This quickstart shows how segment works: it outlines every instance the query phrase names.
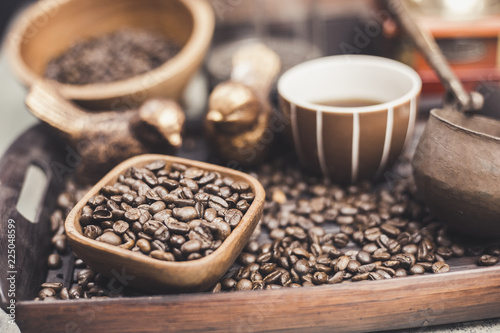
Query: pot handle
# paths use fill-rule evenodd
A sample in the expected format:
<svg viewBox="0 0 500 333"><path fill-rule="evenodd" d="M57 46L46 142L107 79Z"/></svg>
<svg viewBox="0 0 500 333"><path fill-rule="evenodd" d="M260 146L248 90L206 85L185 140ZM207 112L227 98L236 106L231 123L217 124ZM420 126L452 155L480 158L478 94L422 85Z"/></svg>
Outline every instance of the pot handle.
<svg viewBox="0 0 500 333"><path fill-rule="evenodd" d="M444 103L464 112L471 112L478 111L482 108L484 101L483 95L475 91L468 93L451 69L447 61L436 42L430 33L421 29L416 23L404 0L388 0L389 10L394 14L399 24L408 35L417 48L422 54L428 63L433 69L446 89L447 95Z"/></svg>

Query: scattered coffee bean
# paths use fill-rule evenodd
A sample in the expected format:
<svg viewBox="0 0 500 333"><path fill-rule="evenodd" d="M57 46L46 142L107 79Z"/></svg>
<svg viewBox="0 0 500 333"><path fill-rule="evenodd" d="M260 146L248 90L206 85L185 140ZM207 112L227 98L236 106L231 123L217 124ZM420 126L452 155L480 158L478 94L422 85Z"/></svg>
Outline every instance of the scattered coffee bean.
<svg viewBox="0 0 500 333"><path fill-rule="evenodd" d="M53 269L57 269L61 267L62 266L62 262L61 257L59 254L50 254L47 260L47 264L48 268Z"/></svg>
<svg viewBox="0 0 500 333"><path fill-rule="evenodd" d="M479 258L477 263L481 266L491 266L497 264L499 260L499 258L495 256L487 254L484 254Z"/></svg>

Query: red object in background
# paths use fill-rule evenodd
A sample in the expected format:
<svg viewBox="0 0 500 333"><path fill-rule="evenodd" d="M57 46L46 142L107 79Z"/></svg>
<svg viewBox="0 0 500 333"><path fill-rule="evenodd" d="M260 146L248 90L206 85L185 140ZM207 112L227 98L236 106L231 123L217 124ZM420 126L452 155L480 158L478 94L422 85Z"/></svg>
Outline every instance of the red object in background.
<svg viewBox="0 0 500 333"><path fill-rule="evenodd" d="M437 16L431 17L417 17L418 23L424 29L428 29L436 40L455 73L467 90L472 90L482 84L500 81L500 56L499 52L500 20L500 15L493 15L475 20L459 21L446 20ZM412 66L419 74L423 80L422 95L442 94L444 89L436 75L416 49L412 49L411 59Z"/></svg>

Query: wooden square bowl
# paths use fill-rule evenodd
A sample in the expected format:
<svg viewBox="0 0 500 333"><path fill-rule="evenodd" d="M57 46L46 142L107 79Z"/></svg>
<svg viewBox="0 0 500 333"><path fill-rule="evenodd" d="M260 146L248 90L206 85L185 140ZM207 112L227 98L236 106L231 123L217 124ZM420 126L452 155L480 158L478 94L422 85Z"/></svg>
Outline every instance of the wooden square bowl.
<svg viewBox="0 0 500 333"><path fill-rule="evenodd" d="M120 164L111 171L90 190L76 205L65 220L65 227L69 242L73 250L88 266L123 285L128 285L146 292L158 293L197 291L206 290L215 284L218 279L229 269L248 241L259 221L262 214L265 197L265 192L261 184L253 177L244 173L216 165L171 156L150 154L138 156L127 160ZM82 229L79 220L83 208L91 197L97 195L104 186L116 183L118 176L132 166L141 167L151 162L160 159L166 161L167 168L173 163L178 163L206 170L218 172L223 176L228 176L237 181L245 181L249 184L255 196L254 200L238 225L223 242L220 247L211 254L205 257L191 261L177 262L164 261L152 258L141 253L137 253L85 237L82 233Z"/></svg>

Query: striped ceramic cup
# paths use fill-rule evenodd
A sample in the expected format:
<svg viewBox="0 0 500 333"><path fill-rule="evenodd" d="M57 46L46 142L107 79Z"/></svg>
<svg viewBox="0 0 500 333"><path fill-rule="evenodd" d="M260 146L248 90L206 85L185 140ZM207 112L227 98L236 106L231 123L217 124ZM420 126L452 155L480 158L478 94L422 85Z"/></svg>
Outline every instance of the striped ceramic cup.
<svg viewBox="0 0 500 333"><path fill-rule="evenodd" d="M290 69L281 76L278 83L278 90L280 98L280 107L288 122L287 130L302 165L308 169L342 183L356 182L357 180L378 178L396 160L413 133L417 110L417 98L421 89L421 79L413 69L399 62L387 58L359 55L341 55L315 59L298 65Z"/></svg>

